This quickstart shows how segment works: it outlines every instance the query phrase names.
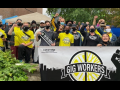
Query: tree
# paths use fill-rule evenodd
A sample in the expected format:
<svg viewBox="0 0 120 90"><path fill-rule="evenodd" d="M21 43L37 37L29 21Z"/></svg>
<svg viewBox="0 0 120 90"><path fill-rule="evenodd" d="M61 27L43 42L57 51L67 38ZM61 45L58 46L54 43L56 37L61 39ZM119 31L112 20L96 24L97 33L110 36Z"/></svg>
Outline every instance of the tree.
<svg viewBox="0 0 120 90"><path fill-rule="evenodd" d="M87 21L91 23L89 24L92 24L94 16L97 15L98 17L97 21L98 20L101 19L105 19L106 23L110 25L120 26L119 21L120 23L120 8L48 8L48 11L47 12L49 15L53 13L56 13L58 9L61 9L60 16L62 16L62 17L66 19L64 20L75 20L77 22L87 22Z"/></svg>

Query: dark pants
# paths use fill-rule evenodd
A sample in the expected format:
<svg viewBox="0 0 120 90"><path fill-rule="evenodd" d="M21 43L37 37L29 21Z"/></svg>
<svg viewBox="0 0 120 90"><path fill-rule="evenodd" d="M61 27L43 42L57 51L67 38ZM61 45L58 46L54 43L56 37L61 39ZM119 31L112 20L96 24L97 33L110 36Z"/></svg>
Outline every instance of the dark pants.
<svg viewBox="0 0 120 90"><path fill-rule="evenodd" d="M8 48L8 41L5 41L5 44L7 50Z"/></svg>
<svg viewBox="0 0 120 90"><path fill-rule="evenodd" d="M30 55L32 54L32 49L27 47L23 45L19 45L18 48L18 60L23 60L24 59L24 55L25 55L25 63L29 63L30 59ZM24 53L25 53L26 54L24 54Z"/></svg>
<svg viewBox="0 0 120 90"><path fill-rule="evenodd" d="M12 57L16 57L17 60L18 58L18 46L11 46L11 52L12 50L11 54L15 55Z"/></svg>
<svg viewBox="0 0 120 90"><path fill-rule="evenodd" d="M6 40L5 43L6 49L8 49L8 41L10 40L11 36L9 35L7 35L7 40L6 38L7 42Z"/></svg>
<svg viewBox="0 0 120 90"><path fill-rule="evenodd" d="M0 47L0 51L1 49L4 53L5 51L5 47Z"/></svg>

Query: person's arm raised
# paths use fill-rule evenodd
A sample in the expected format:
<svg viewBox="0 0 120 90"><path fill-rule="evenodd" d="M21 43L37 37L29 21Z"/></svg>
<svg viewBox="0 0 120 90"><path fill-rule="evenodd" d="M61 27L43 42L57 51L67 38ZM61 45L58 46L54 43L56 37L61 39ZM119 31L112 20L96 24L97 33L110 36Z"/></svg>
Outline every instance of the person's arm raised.
<svg viewBox="0 0 120 90"><path fill-rule="evenodd" d="M96 20L98 17L99 16L94 16L93 25L96 25Z"/></svg>
<svg viewBox="0 0 120 90"><path fill-rule="evenodd" d="M15 26L17 26L17 24L13 24L13 25L9 31L8 30L8 35L12 35L12 33L14 29Z"/></svg>
<svg viewBox="0 0 120 90"><path fill-rule="evenodd" d="M87 27L87 24L83 24L83 25L80 30L80 31L84 38L85 36L85 35L87 32L86 33L84 29Z"/></svg>

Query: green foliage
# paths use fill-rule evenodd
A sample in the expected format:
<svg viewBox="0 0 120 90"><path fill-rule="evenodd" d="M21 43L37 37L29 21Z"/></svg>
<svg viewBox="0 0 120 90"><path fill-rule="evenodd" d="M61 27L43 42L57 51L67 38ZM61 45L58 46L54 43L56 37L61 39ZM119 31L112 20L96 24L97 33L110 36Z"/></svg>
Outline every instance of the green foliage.
<svg viewBox="0 0 120 90"><path fill-rule="evenodd" d="M12 51L2 52L0 49L0 81L27 81L28 80L27 73L24 71L26 70L31 73L32 73L37 70L34 68L36 65L32 65L24 63L25 62L20 63L18 59L17 61L16 59L12 57L11 52ZM20 64L22 65L16 65L16 63Z"/></svg>
<svg viewBox="0 0 120 90"><path fill-rule="evenodd" d="M89 24L93 24L93 19L96 14L98 16L97 23L99 19L105 19L106 23L109 25L120 26L120 8L48 8L48 11L47 12L49 15L54 14L56 13L58 9L61 9L60 16L62 16L62 17L66 19L64 20L72 20L77 21L78 24L79 20L81 22L87 22L87 21L91 23ZM117 18L117 19L115 18L116 16Z"/></svg>

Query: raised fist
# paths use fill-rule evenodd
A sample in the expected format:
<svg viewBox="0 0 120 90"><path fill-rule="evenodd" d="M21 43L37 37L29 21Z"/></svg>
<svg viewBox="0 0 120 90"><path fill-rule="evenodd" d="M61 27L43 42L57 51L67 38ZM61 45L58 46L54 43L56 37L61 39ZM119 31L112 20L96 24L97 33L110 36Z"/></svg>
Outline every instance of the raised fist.
<svg viewBox="0 0 120 90"><path fill-rule="evenodd" d="M59 15L59 13L56 13L54 17L60 16Z"/></svg>
<svg viewBox="0 0 120 90"><path fill-rule="evenodd" d="M116 67L116 68L120 68L120 50L116 50L116 53L114 53L111 59L111 60Z"/></svg>
<svg viewBox="0 0 120 90"><path fill-rule="evenodd" d="M99 16L94 16L94 19L97 19L98 17Z"/></svg>

